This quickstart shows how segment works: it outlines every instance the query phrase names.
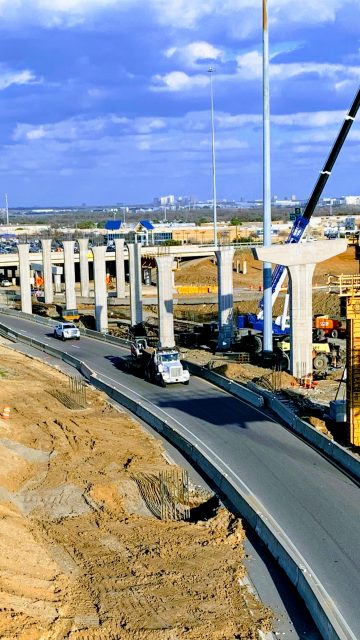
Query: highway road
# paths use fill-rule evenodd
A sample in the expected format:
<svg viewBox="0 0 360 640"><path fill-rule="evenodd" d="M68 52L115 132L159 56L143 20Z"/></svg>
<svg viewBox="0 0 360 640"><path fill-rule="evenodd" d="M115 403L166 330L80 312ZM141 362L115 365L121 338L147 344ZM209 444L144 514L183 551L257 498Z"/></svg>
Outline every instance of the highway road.
<svg viewBox="0 0 360 640"><path fill-rule="evenodd" d="M47 327L0 313L0 322L59 348L81 359L110 383L120 388L125 386L146 398L170 416L183 424L187 431L189 439L200 440L215 453L252 491L265 508L274 517L308 563L347 622L355 637L360 639L360 618L359 614L360 586L360 489L354 482L314 450L264 413L242 402L200 379L192 377L189 387L174 385L163 389L120 371L117 366L119 356L125 352L121 347L82 337L80 342L61 342L55 340Z"/></svg>

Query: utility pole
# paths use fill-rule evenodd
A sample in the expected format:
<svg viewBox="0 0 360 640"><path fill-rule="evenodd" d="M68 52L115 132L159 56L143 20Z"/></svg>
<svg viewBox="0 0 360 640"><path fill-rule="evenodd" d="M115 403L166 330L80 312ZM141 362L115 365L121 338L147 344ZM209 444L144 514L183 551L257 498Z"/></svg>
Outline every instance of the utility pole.
<svg viewBox="0 0 360 640"><path fill-rule="evenodd" d="M6 224L8 227L9 223L9 217L8 202L8 198L6 193L5 195L6 211Z"/></svg>
<svg viewBox="0 0 360 640"><path fill-rule="evenodd" d="M211 122L212 144L212 163L213 185L213 213L214 235L214 246L216 250L218 246L217 241L217 212L216 189L216 173L215 150L215 144L214 121L214 109L213 92L213 88L212 75L215 70L211 67L207 70L210 75L210 86L211 108Z"/></svg>
<svg viewBox="0 0 360 640"><path fill-rule="evenodd" d="M263 246L271 246L271 183L270 160L270 106L269 83L269 46L268 27L267 0L263 0L263 109L263 206L264 210L263 217ZM270 262L263 262L263 295L264 305L263 328L263 353L271 353L273 349L272 338L272 267Z"/></svg>

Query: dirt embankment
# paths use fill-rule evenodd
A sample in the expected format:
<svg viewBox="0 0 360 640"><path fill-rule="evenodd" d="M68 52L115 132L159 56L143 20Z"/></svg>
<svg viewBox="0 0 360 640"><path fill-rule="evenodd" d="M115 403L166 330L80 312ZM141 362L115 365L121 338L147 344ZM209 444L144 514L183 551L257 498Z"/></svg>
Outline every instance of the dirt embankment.
<svg viewBox="0 0 360 640"><path fill-rule="evenodd" d="M240 522L223 508L203 506L203 519L190 522L164 521L154 518L139 493L137 478L171 468L164 459L160 443L148 435L131 417L112 408L101 394L91 389L87 391L87 409L71 409L64 405L69 397L68 380L64 375L37 361L16 353L1 345L0 409L10 405L10 420L0 419L0 525L2 541L0 560L0 637L7 640L53 640L66 637L75 640L171 640L183 637L190 640L256 639L258 628L269 629L271 615L238 581L244 574L242 563L244 533ZM193 492L190 506L196 507L204 498Z"/></svg>

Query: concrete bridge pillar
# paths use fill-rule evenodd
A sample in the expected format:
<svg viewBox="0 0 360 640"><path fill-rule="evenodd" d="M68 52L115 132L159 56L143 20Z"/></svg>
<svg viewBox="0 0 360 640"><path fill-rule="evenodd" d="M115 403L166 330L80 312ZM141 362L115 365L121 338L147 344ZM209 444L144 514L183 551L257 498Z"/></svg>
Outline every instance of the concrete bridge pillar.
<svg viewBox="0 0 360 640"><path fill-rule="evenodd" d="M63 244L64 256L65 285L65 304L67 309L76 309L77 307L75 287L75 272L74 249L75 240L65 240L61 243Z"/></svg>
<svg viewBox="0 0 360 640"><path fill-rule="evenodd" d="M102 333L106 333L108 330L108 316L107 301L106 278L105 258L106 248L104 245L92 246L94 275L95 295L95 310L96 330Z"/></svg>
<svg viewBox="0 0 360 640"><path fill-rule="evenodd" d="M80 284L81 296L87 298L89 295L89 276L88 253L88 238L78 238L79 252L80 274Z"/></svg>
<svg viewBox="0 0 360 640"><path fill-rule="evenodd" d="M290 285L290 299L291 347L290 370L293 375L298 378L312 373L312 327L313 323L312 304L312 278L316 264L346 251L347 245L346 239L328 240L311 243L303 243L279 245L275 245L268 247L253 248L254 256L259 260L276 264L281 264L287 267Z"/></svg>
<svg viewBox="0 0 360 640"><path fill-rule="evenodd" d="M129 266L130 288L130 305L131 325L135 325L143 321L142 302L142 283L141 260L141 243L133 243L127 245L129 254Z"/></svg>
<svg viewBox="0 0 360 640"><path fill-rule="evenodd" d="M116 238L115 241L115 249L116 271L116 296L119 298L125 298L125 274L124 251L124 239Z"/></svg>
<svg viewBox="0 0 360 640"><path fill-rule="evenodd" d="M25 313L31 314L32 312L31 292L30 275L29 248L29 244L25 243L19 243L17 246L19 257L20 288L21 302L21 311Z"/></svg>
<svg viewBox="0 0 360 640"><path fill-rule="evenodd" d="M45 303L49 304L53 303L53 289L52 274L51 251L51 237L46 239L41 239L42 251L43 270L44 290Z"/></svg>
<svg viewBox="0 0 360 640"><path fill-rule="evenodd" d="M54 287L55 293L61 293L61 274L56 274L58 273L54 274Z"/></svg>
<svg viewBox="0 0 360 640"><path fill-rule="evenodd" d="M157 285L158 307L159 340L161 347L173 348L175 345L174 330L173 307L173 293L172 270L174 259L171 255L156 256L157 272Z"/></svg>
<svg viewBox="0 0 360 640"><path fill-rule="evenodd" d="M217 347L219 351L225 350L230 348L233 334L233 266L234 248L225 246L215 252L217 262L218 284L218 318L219 328L218 345Z"/></svg>

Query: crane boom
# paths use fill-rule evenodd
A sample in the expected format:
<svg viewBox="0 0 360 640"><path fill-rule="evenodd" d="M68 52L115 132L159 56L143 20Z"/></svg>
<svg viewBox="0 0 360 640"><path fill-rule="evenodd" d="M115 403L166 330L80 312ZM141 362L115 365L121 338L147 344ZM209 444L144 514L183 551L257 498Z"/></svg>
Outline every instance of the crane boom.
<svg viewBox="0 0 360 640"><path fill-rule="evenodd" d="M334 165L351 127L354 121L360 106L360 88L359 88L350 109L346 115L344 121L323 168L320 173L311 195L302 214L295 219L293 226L285 243L298 243L301 239L307 227L328 179L331 174ZM276 265L272 275L272 305L275 301L286 276L286 271L284 265ZM260 303L260 312L258 317L262 317L263 298Z"/></svg>

